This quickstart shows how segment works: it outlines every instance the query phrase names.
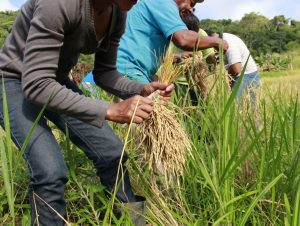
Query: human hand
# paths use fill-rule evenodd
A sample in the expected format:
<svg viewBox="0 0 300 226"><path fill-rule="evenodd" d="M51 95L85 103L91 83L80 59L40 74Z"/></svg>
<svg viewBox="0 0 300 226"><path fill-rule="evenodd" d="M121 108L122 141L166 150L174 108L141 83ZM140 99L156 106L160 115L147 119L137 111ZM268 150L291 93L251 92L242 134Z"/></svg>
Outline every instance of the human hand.
<svg viewBox="0 0 300 226"><path fill-rule="evenodd" d="M108 106L107 113L105 119L119 123L130 123L132 119L133 123L141 123L149 117L153 109L153 103L151 98L142 97L142 96L137 95L123 101L117 103L113 103Z"/></svg>
<svg viewBox="0 0 300 226"><path fill-rule="evenodd" d="M181 57L182 59L186 59L192 57L193 57L194 53L189 51L185 51L181 53Z"/></svg>
<svg viewBox="0 0 300 226"><path fill-rule="evenodd" d="M169 101L171 97L173 91L175 87L174 84L168 84L157 82L151 82L153 83L145 84L141 93L142 96L149 96L158 95L159 98L165 101Z"/></svg>

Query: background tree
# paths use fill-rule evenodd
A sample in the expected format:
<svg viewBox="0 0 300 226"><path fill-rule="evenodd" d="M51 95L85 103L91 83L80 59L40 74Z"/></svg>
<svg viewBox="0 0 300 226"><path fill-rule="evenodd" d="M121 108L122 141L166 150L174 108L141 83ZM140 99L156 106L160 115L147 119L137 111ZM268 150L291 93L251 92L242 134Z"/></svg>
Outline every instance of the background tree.
<svg viewBox="0 0 300 226"><path fill-rule="evenodd" d="M300 45L300 22L295 20L291 20L282 15L275 16L273 19L269 19L266 17L255 12L250 12L252 13L245 14L243 18L239 21L225 20L212 20L206 19L201 21L201 25L203 29L212 29L218 31L232 33L237 35L242 38L250 50L253 56L259 56L274 53L280 53L292 50L298 49Z"/></svg>

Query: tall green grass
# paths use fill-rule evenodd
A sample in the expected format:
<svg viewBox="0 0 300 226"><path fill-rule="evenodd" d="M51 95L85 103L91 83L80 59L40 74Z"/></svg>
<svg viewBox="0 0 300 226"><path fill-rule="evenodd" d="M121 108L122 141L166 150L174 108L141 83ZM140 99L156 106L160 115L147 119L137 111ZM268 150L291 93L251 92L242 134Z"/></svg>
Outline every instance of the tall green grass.
<svg viewBox="0 0 300 226"><path fill-rule="evenodd" d="M257 112L244 101L239 106L235 101L236 92L229 92L221 71L217 83L206 101L200 106L192 107L187 94L181 92L174 100L179 107L177 114L188 133L193 144L193 153L188 159L183 176L165 186L163 177L157 175L156 186L152 184L150 179L152 174L146 167L140 164L136 151L139 147L133 133L127 138L123 135L128 133L128 127L112 124L116 132L126 143L126 150L129 154L128 166L133 185L137 193L145 196L148 201L148 208L145 214L148 221L154 225L197 225L287 225L296 226L300 224L300 130L299 95L288 90L262 90L263 94ZM74 225L131 225L128 215L117 218L113 213L111 209L112 202L105 195L105 188L100 184L91 163L85 156L83 152L71 143L68 137L68 132L64 135L52 126L64 154L69 169L70 181L67 185L66 194L68 215L66 220ZM24 182L27 172L23 170L16 170L26 168L25 164L20 157L22 153L15 150L9 134L9 116L5 113L6 128L0 139L1 159L0 195L0 221L7 225L13 225L18 222L28 225L29 220L27 200L27 189ZM105 93L99 91L98 95L110 99ZM6 105L4 94L3 104Z"/></svg>
<svg viewBox="0 0 300 226"><path fill-rule="evenodd" d="M44 111L50 100L50 97L49 97L38 116L34 122L25 139L19 152L14 151L10 130L9 110L8 106L5 87L4 78L1 78L3 94L2 92L3 115L5 134L1 136L0 145L2 173L3 177L3 182L5 189L6 196L9 209L9 213L11 220L11 225L15 226L16 222L15 199L16 194L15 191L15 179L17 176L18 171L19 173L20 162L32 135L38 122L42 116Z"/></svg>
<svg viewBox="0 0 300 226"><path fill-rule="evenodd" d="M12 225L14 226L15 224L15 217L14 196L14 182L13 173L14 157L12 149L12 141L10 131L10 126L8 112L8 108L6 98L6 93L4 83L4 79L2 79L3 101L3 114L5 131L6 131L4 138L6 139L1 139L0 143L1 153L2 172L3 176L5 190L10 213L12 220Z"/></svg>

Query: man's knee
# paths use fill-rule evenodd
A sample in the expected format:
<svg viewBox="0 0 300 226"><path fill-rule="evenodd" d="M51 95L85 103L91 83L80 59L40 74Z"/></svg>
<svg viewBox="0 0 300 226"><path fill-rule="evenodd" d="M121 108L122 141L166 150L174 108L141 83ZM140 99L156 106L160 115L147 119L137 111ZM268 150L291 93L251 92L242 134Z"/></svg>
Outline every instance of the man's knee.
<svg viewBox="0 0 300 226"><path fill-rule="evenodd" d="M121 160L122 164L123 164L127 161L128 157L127 153L124 150L123 145L120 140L119 142L114 142L111 146L110 152L106 153L105 160L107 167L110 167L118 165L120 162Z"/></svg>
<svg viewBox="0 0 300 226"><path fill-rule="evenodd" d="M41 162L38 163L30 166L31 174L31 184L34 185L54 184L59 186L63 186L68 180L67 173L67 168L64 162L62 161L56 161L58 162L51 161L47 161L45 158L45 161Z"/></svg>

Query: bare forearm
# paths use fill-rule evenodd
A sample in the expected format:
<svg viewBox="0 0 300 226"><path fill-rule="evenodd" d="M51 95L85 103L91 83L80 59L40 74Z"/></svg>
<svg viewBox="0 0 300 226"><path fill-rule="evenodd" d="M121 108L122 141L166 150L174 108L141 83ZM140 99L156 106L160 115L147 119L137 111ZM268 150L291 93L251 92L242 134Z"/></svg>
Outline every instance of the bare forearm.
<svg viewBox="0 0 300 226"><path fill-rule="evenodd" d="M94 72L95 76L94 77L96 84L107 91L123 99L126 99L132 96L140 94L143 87L143 85L131 80L124 76L121 76L116 70L100 73L99 70L95 69Z"/></svg>
<svg viewBox="0 0 300 226"><path fill-rule="evenodd" d="M232 76L234 77L240 74L242 69L242 66L240 62L238 63L232 64L228 69L228 73Z"/></svg>
<svg viewBox="0 0 300 226"><path fill-rule="evenodd" d="M193 31L186 30L182 30L173 34L172 39L172 40L176 46L184 50L188 51L199 50L213 47L218 48L221 40L219 38L213 37L200 37L199 34Z"/></svg>

